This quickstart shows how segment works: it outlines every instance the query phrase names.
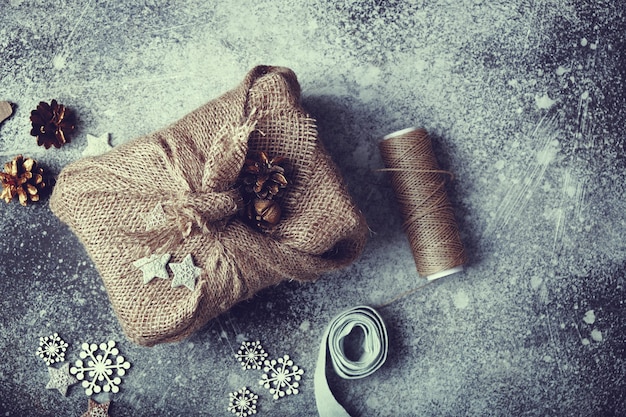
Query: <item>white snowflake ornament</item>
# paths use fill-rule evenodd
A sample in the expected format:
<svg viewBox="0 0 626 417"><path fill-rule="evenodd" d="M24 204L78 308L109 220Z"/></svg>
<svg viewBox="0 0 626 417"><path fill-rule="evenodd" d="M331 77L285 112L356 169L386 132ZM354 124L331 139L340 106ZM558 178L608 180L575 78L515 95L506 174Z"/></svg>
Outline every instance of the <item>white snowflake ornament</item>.
<svg viewBox="0 0 626 417"><path fill-rule="evenodd" d="M66 342L61 339L57 333L52 334L52 335L40 338L39 346L36 352L37 355L45 361L48 366L56 362L63 362L65 359L65 352L68 346Z"/></svg>
<svg viewBox="0 0 626 417"><path fill-rule="evenodd" d="M278 399L288 395L295 395L299 393L299 382L304 372L304 370L295 365L288 355L285 355L277 360L264 360L264 373L259 383L271 392L274 399Z"/></svg>
<svg viewBox="0 0 626 417"><path fill-rule="evenodd" d="M125 360L123 356L119 356L119 351L115 346L115 341L109 341L108 343L94 344L83 343L81 347L80 358L82 359L76 361L74 367L70 368L70 373L76 376L77 379L83 381L82 386L85 390L87 397L102 391L115 393L119 392L119 384L122 382L120 376L125 375L126 371L130 368L131 364ZM112 377L115 371L117 376ZM82 360L86 358L86 363Z"/></svg>
<svg viewBox="0 0 626 417"><path fill-rule="evenodd" d="M228 411L232 412L238 417L247 417L257 412L257 405L258 395L254 394L246 387L245 387L235 392L229 393L229 402Z"/></svg>
<svg viewBox="0 0 626 417"><path fill-rule="evenodd" d="M250 341L243 341L237 353L235 356L242 366L242 369L247 370L253 369L255 370L262 369L263 361L267 359L268 355L262 346L259 341L248 342Z"/></svg>
<svg viewBox="0 0 626 417"><path fill-rule="evenodd" d="M66 396L68 388L72 385L78 383L78 380L71 375L69 369L69 362L57 369L50 367L48 369L50 378L48 384L46 385L46 389L57 389L62 395Z"/></svg>

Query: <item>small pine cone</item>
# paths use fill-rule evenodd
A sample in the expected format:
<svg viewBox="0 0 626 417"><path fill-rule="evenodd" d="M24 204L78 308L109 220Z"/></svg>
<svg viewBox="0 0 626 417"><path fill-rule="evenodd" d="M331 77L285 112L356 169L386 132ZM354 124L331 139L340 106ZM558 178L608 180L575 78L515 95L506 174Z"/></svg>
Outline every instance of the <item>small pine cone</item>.
<svg viewBox="0 0 626 417"><path fill-rule="evenodd" d="M240 175L240 181L242 193L245 200L258 199L272 199L279 196L287 186L288 182L285 176L285 169L281 164L286 160L282 157L278 156L270 159L265 152L258 152L258 153L246 159Z"/></svg>
<svg viewBox="0 0 626 417"><path fill-rule="evenodd" d="M29 201L34 202L39 201L41 192L46 186L44 179L44 172L42 168L38 166L36 161L31 158L24 159L22 155L18 155L11 161L5 164L4 168L4 172L0 172L0 180L3 189L0 198L5 200L8 204L17 195L21 205L26 206Z"/></svg>
<svg viewBox="0 0 626 417"><path fill-rule="evenodd" d="M59 148L71 140L68 135L75 130L75 118L73 113L63 105L58 103L53 99L50 104L44 102L40 102L36 109L31 112L30 119L32 123L32 128L30 134L37 137L37 142L39 146L43 146L47 149L52 146Z"/></svg>
<svg viewBox="0 0 626 417"><path fill-rule="evenodd" d="M261 229L269 229L276 225L280 221L281 215L280 205L276 201L264 199L256 199L249 204L245 212L248 220L257 227Z"/></svg>

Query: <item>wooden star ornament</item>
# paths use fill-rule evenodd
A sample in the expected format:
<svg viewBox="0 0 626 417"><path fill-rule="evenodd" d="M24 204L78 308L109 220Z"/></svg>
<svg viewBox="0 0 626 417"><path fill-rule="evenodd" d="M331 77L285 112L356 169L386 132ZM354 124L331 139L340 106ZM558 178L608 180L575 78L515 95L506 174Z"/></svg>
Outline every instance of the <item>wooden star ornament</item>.
<svg viewBox="0 0 626 417"><path fill-rule="evenodd" d="M161 203L157 203L150 212L142 214L142 218L143 217L146 224L146 231L150 231L156 229L163 224L167 223L167 219L166 214Z"/></svg>
<svg viewBox="0 0 626 417"><path fill-rule="evenodd" d="M168 263L174 275L171 285L172 289L179 286L184 286L193 292L196 282L196 278L200 276L203 270L200 268L195 266L191 254L189 254L179 263Z"/></svg>
<svg viewBox="0 0 626 417"><path fill-rule="evenodd" d="M58 368L48 367L49 374L50 378L48 384L46 385L46 389L57 389L62 395L66 396L69 386L75 384L79 381L71 375L69 369L69 362Z"/></svg>
<svg viewBox="0 0 626 417"><path fill-rule="evenodd" d="M80 417L109 417L108 410L111 402L109 401L100 404L90 398L88 404L88 410Z"/></svg>
<svg viewBox="0 0 626 417"><path fill-rule="evenodd" d="M171 255L167 253L163 254L153 254L148 257L145 257L133 262L133 266L141 270L143 274L143 283L147 284L154 278L158 278L167 279L169 276L166 267L167 264L170 259Z"/></svg>
<svg viewBox="0 0 626 417"><path fill-rule="evenodd" d="M13 110L12 106L9 102L5 101L0 101L0 123L7 119L13 114Z"/></svg>
<svg viewBox="0 0 626 417"><path fill-rule="evenodd" d="M87 145L82 152L82 157L89 157L98 156L103 154L107 152L113 148L109 143L109 134L107 133L98 137L88 134L87 135Z"/></svg>

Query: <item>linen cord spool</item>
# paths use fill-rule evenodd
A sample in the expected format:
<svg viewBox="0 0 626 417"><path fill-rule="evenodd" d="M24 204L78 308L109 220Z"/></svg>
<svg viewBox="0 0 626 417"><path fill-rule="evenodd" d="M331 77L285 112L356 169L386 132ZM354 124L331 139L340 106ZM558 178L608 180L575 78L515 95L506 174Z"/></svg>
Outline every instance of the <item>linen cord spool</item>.
<svg viewBox="0 0 626 417"><path fill-rule="evenodd" d="M418 273L431 280L459 271L466 260L465 250L461 241L453 210L445 191L446 177L452 174L439 168L428 133L423 129L407 129L387 136L378 144L386 169L379 170L390 173L391 184L398 201L404 222L403 228L408 238Z"/></svg>

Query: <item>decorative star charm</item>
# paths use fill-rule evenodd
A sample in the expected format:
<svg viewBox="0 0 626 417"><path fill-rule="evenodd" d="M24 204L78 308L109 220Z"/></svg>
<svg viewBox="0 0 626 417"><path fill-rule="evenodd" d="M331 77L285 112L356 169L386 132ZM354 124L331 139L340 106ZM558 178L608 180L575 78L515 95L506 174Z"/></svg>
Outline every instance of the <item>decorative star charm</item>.
<svg viewBox="0 0 626 417"><path fill-rule="evenodd" d="M110 405L110 401L105 402L100 404L90 398L88 404L88 410L80 417L109 417L108 410Z"/></svg>
<svg viewBox="0 0 626 417"><path fill-rule="evenodd" d="M159 226L167 222L166 215L160 202L155 205L155 206L151 211L142 215L146 223L146 231L150 231L155 229Z"/></svg>
<svg viewBox="0 0 626 417"><path fill-rule="evenodd" d="M143 274L143 283L148 284L154 277L165 279L169 278L169 275L166 266L172 256L167 253L162 254L153 254L149 257L145 257L133 262L133 266L141 270Z"/></svg>
<svg viewBox="0 0 626 417"><path fill-rule="evenodd" d="M87 135L87 145L82 154L83 157L89 157L98 156L103 154L109 151L113 148L109 143L109 134L107 133L98 137L88 134Z"/></svg>
<svg viewBox="0 0 626 417"><path fill-rule="evenodd" d="M191 254L188 254L181 263L168 263L174 275L171 285L172 289L179 286L186 286L189 290L193 291L195 287L196 278L200 276L202 272L202 268L196 267L193 262Z"/></svg>
<svg viewBox="0 0 626 417"><path fill-rule="evenodd" d="M57 389L62 395L66 396L67 394L68 387L78 382L78 380L71 375L69 369L69 363L66 363L58 369L50 367L48 368L50 379L47 385L46 384L46 389Z"/></svg>

